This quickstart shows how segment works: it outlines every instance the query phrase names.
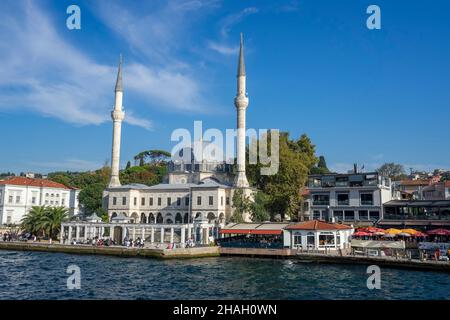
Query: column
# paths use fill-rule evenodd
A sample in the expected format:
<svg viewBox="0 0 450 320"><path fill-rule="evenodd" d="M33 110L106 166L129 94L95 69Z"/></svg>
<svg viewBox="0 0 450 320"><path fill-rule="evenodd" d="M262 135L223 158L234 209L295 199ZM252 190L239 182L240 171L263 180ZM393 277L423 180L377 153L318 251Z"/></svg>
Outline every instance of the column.
<svg viewBox="0 0 450 320"><path fill-rule="evenodd" d="M185 244L185 229L183 226L181 229L181 237L180 242L182 246L183 248Z"/></svg>
<svg viewBox="0 0 450 320"><path fill-rule="evenodd" d="M188 239L191 239L192 237L192 233L191 235L192 231L191 226L192 225L188 224L188 229L187 230L188 234L187 235Z"/></svg>
<svg viewBox="0 0 450 320"><path fill-rule="evenodd" d="M97 231L97 226L94 225L93 228L93 233L92 238L94 239L96 237Z"/></svg>
<svg viewBox="0 0 450 320"><path fill-rule="evenodd" d="M63 244L64 228L64 225L61 225L60 236L60 244Z"/></svg>
<svg viewBox="0 0 450 320"><path fill-rule="evenodd" d="M141 239L144 240L145 240L145 227L142 227L142 235Z"/></svg>
<svg viewBox="0 0 450 320"><path fill-rule="evenodd" d="M100 227L100 237L103 237L104 233L104 227L102 227L104 226Z"/></svg>
<svg viewBox="0 0 450 320"><path fill-rule="evenodd" d="M80 226L78 225L76 225L76 240L78 243L80 236Z"/></svg>
<svg viewBox="0 0 450 320"><path fill-rule="evenodd" d="M151 243L154 243L154 229L152 226L151 231Z"/></svg>
<svg viewBox="0 0 450 320"><path fill-rule="evenodd" d="M164 228L161 228L161 243L164 243Z"/></svg>
<svg viewBox="0 0 450 320"><path fill-rule="evenodd" d="M136 229L137 228L133 227L132 236L133 240L137 239L136 238Z"/></svg>
<svg viewBox="0 0 450 320"><path fill-rule="evenodd" d="M170 232L170 243L173 243L174 241L174 230L173 226L170 230L171 234Z"/></svg>
<svg viewBox="0 0 450 320"><path fill-rule="evenodd" d="M197 237L198 234L199 236L198 240L197 238L196 241L197 243L202 244L203 242L203 228L199 226L199 228L198 226L194 232L194 237Z"/></svg>
<svg viewBox="0 0 450 320"><path fill-rule="evenodd" d="M110 227L110 237L113 241L114 239L114 226L110 226L109 229Z"/></svg>
<svg viewBox="0 0 450 320"><path fill-rule="evenodd" d="M209 228L208 226L204 229L206 230L205 233L205 239L204 243L207 244L209 244Z"/></svg>
<svg viewBox="0 0 450 320"><path fill-rule="evenodd" d="M68 240L69 244L71 244L72 236L72 227L70 224L69 227Z"/></svg>

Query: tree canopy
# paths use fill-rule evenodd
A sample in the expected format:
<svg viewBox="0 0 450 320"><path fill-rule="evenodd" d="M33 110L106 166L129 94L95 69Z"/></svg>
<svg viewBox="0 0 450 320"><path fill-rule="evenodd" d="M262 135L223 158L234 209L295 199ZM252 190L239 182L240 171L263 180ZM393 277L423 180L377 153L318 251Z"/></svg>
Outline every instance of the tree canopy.
<svg viewBox="0 0 450 320"><path fill-rule="evenodd" d="M392 163L386 163L379 167L376 171L381 175L386 176L392 179L393 180L402 180L406 178L407 177L406 172L403 165L390 162Z"/></svg>
<svg viewBox="0 0 450 320"><path fill-rule="evenodd" d="M297 218L301 201L300 188L304 186L307 180L308 173L316 164L318 160L315 154L315 148L308 136L304 134L298 139L290 139L288 132L281 132L279 139L279 169L277 174L273 175L261 175L261 164L248 164L247 176L251 185L262 191L265 195L265 207L270 212L271 220L278 213L283 219L286 215L293 219ZM269 138L267 150L271 150L271 142Z"/></svg>

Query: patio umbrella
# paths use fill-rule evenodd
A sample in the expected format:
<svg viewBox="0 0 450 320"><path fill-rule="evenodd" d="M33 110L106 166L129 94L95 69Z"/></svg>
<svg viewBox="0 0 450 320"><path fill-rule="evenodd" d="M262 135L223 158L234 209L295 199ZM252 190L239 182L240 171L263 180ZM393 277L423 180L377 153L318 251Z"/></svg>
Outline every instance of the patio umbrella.
<svg viewBox="0 0 450 320"><path fill-rule="evenodd" d="M373 234L366 232L360 231L356 231L358 232L353 233L353 236L370 236Z"/></svg>
<svg viewBox="0 0 450 320"><path fill-rule="evenodd" d="M384 233L389 234L396 235L402 232L401 230L393 228L390 228L384 231L386 232Z"/></svg>
<svg viewBox="0 0 450 320"><path fill-rule="evenodd" d="M398 236L411 237L411 234L410 233L402 232L397 234Z"/></svg>
<svg viewBox="0 0 450 320"><path fill-rule="evenodd" d="M386 233L382 236L388 238L392 238L396 237L396 234L388 233Z"/></svg>
<svg viewBox="0 0 450 320"><path fill-rule="evenodd" d="M413 236L416 237L427 237L427 234L417 231Z"/></svg>
<svg viewBox="0 0 450 320"><path fill-rule="evenodd" d="M420 231L418 231L414 229L410 228L406 229L402 229L401 232L403 233L407 233L411 235L415 235L415 234Z"/></svg>
<svg viewBox="0 0 450 320"><path fill-rule="evenodd" d="M375 233L383 233L384 235L385 231L385 230L380 228L374 227L367 227L366 230L366 232Z"/></svg>
<svg viewBox="0 0 450 320"><path fill-rule="evenodd" d="M386 235L385 234L384 230L383 232L374 232L373 235L378 236Z"/></svg>
<svg viewBox="0 0 450 320"><path fill-rule="evenodd" d="M427 232L427 234L432 235L442 235L440 236L450 235L450 231L442 228L438 228L440 229L435 229Z"/></svg>

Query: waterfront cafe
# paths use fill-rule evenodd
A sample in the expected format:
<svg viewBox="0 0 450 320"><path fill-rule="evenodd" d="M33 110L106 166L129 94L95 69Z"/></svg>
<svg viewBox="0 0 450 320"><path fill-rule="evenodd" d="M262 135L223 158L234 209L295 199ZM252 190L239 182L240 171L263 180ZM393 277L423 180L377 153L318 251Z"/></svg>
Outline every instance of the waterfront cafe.
<svg viewBox="0 0 450 320"><path fill-rule="evenodd" d="M227 225L219 231L219 239L217 239L217 243L222 247L245 248L256 248L279 249L283 249L283 230L289 223L232 223Z"/></svg>
<svg viewBox="0 0 450 320"><path fill-rule="evenodd" d="M307 251L311 250L316 251L332 251L349 248L349 244L351 236L354 230L353 227L341 224L324 222L319 220L313 220L289 225L284 228L284 247L287 247Z"/></svg>

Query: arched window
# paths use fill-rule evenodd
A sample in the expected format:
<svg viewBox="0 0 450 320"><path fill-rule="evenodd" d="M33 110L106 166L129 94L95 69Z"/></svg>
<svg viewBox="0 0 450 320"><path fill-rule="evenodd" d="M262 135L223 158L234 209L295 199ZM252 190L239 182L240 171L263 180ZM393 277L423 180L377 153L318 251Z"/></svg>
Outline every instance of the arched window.
<svg viewBox="0 0 450 320"><path fill-rule="evenodd" d="M213 223L216 217L215 216L213 212L209 212L207 216L208 221L209 223Z"/></svg>
<svg viewBox="0 0 450 320"><path fill-rule="evenodd" d="M173 222L173 218L171 213L167 213L165 216L165 223L170 224L174 223Z"/></svg>
<svg viewBox="0 0 450 320"><path fill-rule="evenodd" d="M156 222L159 224L163 223L163 218L161 213L160 212L157 214L157 218Z"/></svg>
<svg viewBox="0 0 450 320"><path fill-rule="evenodd" d="M178 212L176 215L175 219L175 223L181 223L179 224L183 223L183 219L181 213Z"/></svg>
<svg viewBox="0 0 450 320"><path fill-rule="evenodd" d="M184 222L185 223L189 223L189 215L187 211L184 215L183 223Z"/></svg>
<svg viewBox="0 0 450 320"><path fill-rule="evenodd" d="M139 218L138 213L134 212L133 214L132 212L131 219L131 223L137 223L139 222Z"/></svg>
<svg viewBox="0 0 450 320"><path fill-rule="evenodd" d="M149 217L148 218L148 223L155 223L156 221L155 222L155 218L153 214L154 213L150 213Z"/></svg>
<svg viewBox="0 0 450 320"><path fill-rule="evenodd" d="M111 216L110 221L113 221L111 220L117 216L117 215L116 211L115 213L114 211Z"/></svg>
<svg viewBox="0 0 450 320"><path fill-rule="evenodd" d="M224 223L225 221L225 217L223 212L222 211L219 215L219 223Z"/></svg>
<svg viewBox="0 0 450 320"><path fill-rule="evenodd" d="M145 214L145 213L142 212L141 215L141 219L140 223L147 223L147 218Z"/></svg>
<svg viewBox="0 0 450 320"><path fill-rule="evenodd" d="M194 217L197 218L201 216L201 212L197 212L196 216Z"/></svg>

